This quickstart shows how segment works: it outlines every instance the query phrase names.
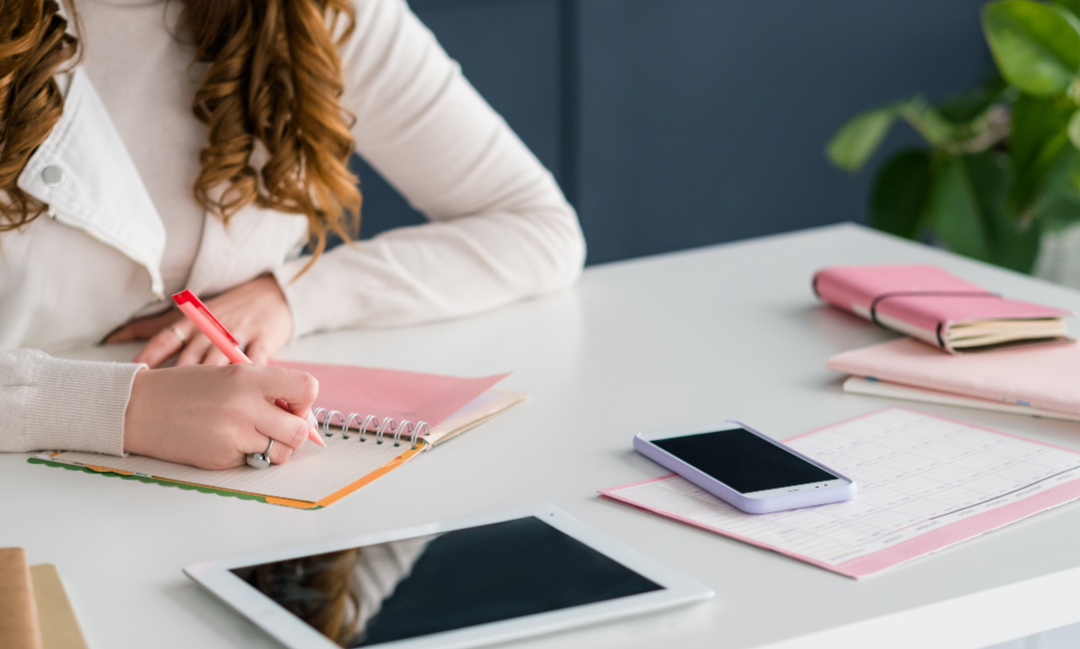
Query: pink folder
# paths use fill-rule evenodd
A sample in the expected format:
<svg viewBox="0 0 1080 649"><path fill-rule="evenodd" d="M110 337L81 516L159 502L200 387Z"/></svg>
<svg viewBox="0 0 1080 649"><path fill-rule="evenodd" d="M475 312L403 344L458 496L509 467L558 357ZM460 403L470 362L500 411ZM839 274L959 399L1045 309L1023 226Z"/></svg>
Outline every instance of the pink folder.
<svg viewBox="0 0 1080 649"><path fill-rule="evenodd" d="M877 380L1022 406L1076 415L1080 415L1080 345L1065 343L1026 348L1012 348L959 356L945 355L923 344L907 338L896 340L842 353L831 358L827 365L828 369Z"/></svg>
<svg viewBox="0 0 1080 649"><path fill-rule="evenodd" d="M370 414L382 419L389 417L398 422L406 419L414 424L424 420L433 428L471 402L508 375L504 374L480 378L464 378L366 367L282 361L274 360L269 365L308 372L319 381L319 394L314 405L330 411L337 410L347 417L351 413L359 413L362 417Z"/></svg>
<svg viewBox="0 0 1080 649"><path fill-rule="evenodd" d="M818 296L828 303L871 320L884 327L901 332L952 353L958 352L949 341L949 329L952 325L977 320L1015 320L1057 318L1071 314L1066 310L1003 298L932 265L888 265L884 266L837 266L824 269L814 275L813 287Z"/></svg>

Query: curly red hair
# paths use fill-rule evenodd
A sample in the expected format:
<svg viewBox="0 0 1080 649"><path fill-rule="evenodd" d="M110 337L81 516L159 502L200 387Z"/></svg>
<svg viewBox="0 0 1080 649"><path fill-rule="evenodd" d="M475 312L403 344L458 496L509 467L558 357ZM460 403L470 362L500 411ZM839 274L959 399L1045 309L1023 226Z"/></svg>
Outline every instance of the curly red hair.
<svg viewBox="0 0 1080 649"><path fill-rule="evenodd" d="M44 213L48 207L21 190L15 182L34 152L47 138L63 112L63 99L54 75L63 64L77 58L77 39L66 32L68 25L55 0L0 0L0 87L0 189L6 196L0 196L0 233L20 228Z"/></svg>
<svg viewBox="0 0 1080 649"><path fill-rule="evenodd" d="M347 167L354 144L350 131L355 119L341 106L342 77L337 45L352 34L355 18L353 6L345 0L186 0L179 26L194 40L196 62L209 62L208 74L193 100L194 115L208 127L209 144L200 151L201 170L193 189L197 203L224 221L249 204L306 216L315 260L324 251L330 231L348 240L358 225L361 200L356 178ZM62 113L62 97L53 77L62 65L77 56L78 43L54 0L0 0L0 142L0 190L7 193L7 202L0 201L0 232L20 228L45 212L45 206L17 188L16 179L35 149L46 139ZM258 144L266 150L266 162L256 171L251 158Z"/></svg>

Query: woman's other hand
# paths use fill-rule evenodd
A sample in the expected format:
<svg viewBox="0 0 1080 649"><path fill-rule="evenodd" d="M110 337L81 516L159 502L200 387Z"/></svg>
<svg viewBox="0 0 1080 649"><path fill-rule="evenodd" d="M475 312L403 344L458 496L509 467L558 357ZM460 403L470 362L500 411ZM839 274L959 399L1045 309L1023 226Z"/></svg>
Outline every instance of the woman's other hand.
<svg viewBox="0 0 1080 649"><path fill-rule="evenodd" d="M247 364L239 364L226 367L190 367L144 370L136 373L125 418L124 451L212 470L243 466L249 453L264 453L273 438L270 460L274 464L283 464L306 440L309 427L307 417L318 392L318 380L305 372ZM289 403L289 411L274 405L277 398Z"/></svg>
<svg viewBox="0 0 1080 649"><path fill-rule="evenodd" d="M284 295L273 276L264 276L248 282L205 302L207 306L241 343L248 357L256 364L266 364L275 352L288 342L292 333L292 316ZM104 343L118 343L147 339L147 344L132 361L146 363L152 368L158 367L167 359L178 353L177 366L204 364L209 365L228 365L230 360L178 310L174 309L160 315L130 322L109 336Z"/></svg>

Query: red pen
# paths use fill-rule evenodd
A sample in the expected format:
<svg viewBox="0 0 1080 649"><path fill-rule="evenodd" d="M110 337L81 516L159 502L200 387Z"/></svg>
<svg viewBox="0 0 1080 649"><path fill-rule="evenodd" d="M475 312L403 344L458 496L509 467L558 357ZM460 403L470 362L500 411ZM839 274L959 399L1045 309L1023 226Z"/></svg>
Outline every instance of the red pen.
<svg viewBox="0 0 1080 649"><path fill-rule="evenodd" d="M228 330L190 290L185 290L171 296L178 307L211 341L232 363L241 364L252 362L242 350L239 342ZM314 442L325 448L325 443L316 431L318 424L313 415L309 415L309 424L308 437ZM288 409L287 403L279 398L275 403L284 409Z"/></svg>

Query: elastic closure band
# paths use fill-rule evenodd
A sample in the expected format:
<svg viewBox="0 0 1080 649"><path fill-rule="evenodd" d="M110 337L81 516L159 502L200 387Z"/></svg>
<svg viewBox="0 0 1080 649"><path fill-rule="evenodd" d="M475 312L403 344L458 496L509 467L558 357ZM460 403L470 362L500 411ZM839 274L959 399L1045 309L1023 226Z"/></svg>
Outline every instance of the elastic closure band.
<svg viewBox="0 0 1080 649"><path fill-rule="evenodd" d="M869 309L871 320L880 327L892 330L880 322L877 316L877 307L884 300L896 297L909 297L913 296L924 297L991 297L1001 299L1001 294L989 292L959 292L937 291L907 291L886 293L876 296L871 302ZM939 321L936 330L936 336L942 349L947 348L942 336L944 323Z"/></svg>

